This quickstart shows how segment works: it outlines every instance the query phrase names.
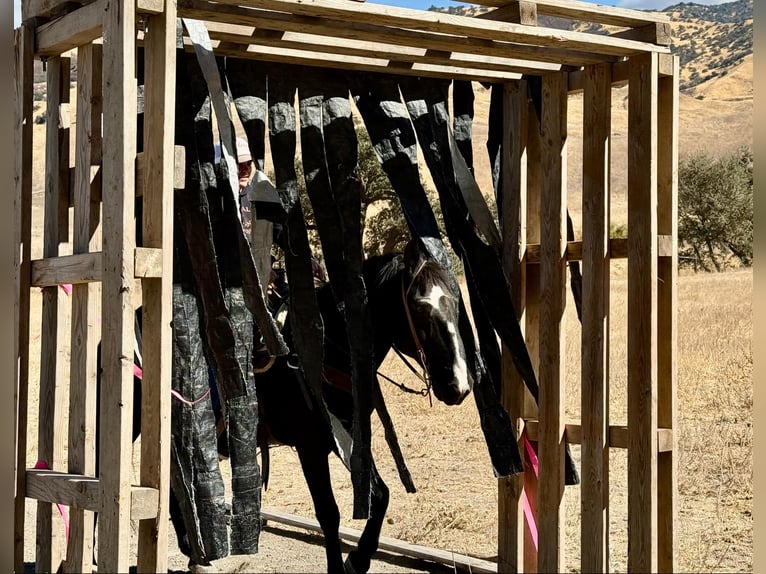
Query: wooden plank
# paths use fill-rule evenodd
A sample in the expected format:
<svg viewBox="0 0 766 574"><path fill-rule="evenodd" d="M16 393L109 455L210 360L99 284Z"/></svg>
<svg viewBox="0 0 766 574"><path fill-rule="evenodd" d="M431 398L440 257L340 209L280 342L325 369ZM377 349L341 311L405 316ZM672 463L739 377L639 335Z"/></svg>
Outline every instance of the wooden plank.
<svg viewBox="0 0 766 574"><path fill-rule="evenodd" d="M539 27L531 27L520 24L482 20L456 15L374 4L352 5L343 0L248 0L247 6L261 9L279 11L297 15L345 20L351 23L371 23L398 28L406 28L473 38L550 47L561 47L575 51L596 52L618 56L657 50L670 51L665 48L648 45L644 43L607 36ZM243 0L219 0L220 4L239 5Z"/></svg>
<svg viewBox="0 0 766 574"><path fill-rule="evenodd" d="M661 445L658 460L657 495L658 513L658 572L677 572L678 538L674 529L678 512L677 387L677 366L676 362L678 330L677 310L678 300L677 290L678 276L677 242L678 194L677 168L678 164L679 80L679 58L674 56L674 76L660 78L658 88L658 232L668 238L666 247L671 253L664 253L658 244L658 336L658 396L657 400L658 426L670 429L671 433L669 450L663 453Z"/></svg>
<svg viewBox="0 0 766 574"><path fill-rule="evenodd" d="M666 14L628 9L596 4L588 2L573 0L534 0L539 15L553 16L563 18L588 21L617 26L633 27L654 22L668 22L671 18ZM507 4L507 0L479 0L474 4L493 7L501 7Z"/></svg>
<svg viewBox="0 0 766 574"><path fill-rule="evenodd" d="M211 39L232 44L244 49L250 44L257 53L259 47L283 48L340 55L354 56L389 60L389 64L412 64L417 63L505 72L514 74L537 73L544 71L556 71L562 69L559 64L536 62L518 59L456 53L440 50L428 50L397 46L380 42L349 41L318 35L255 29L250 26L235 26L210 22L208 26ZM271 32L266 34L256 32Z"/></svg>
<svg viewBox="0 0 766 574"><path fill-rule="evenodd" d="M312 51L249 45L244 52L239 45L233 46L213 39L212 44L216 54L288 64L298 64L307 66L355 71L364 71L437 78L448 77L455 79L484 82L494 82L520 78L520 74L479 69L471 69L454 66L442 66L429 64L415 63L408 67L402 66L383 58L323 54ZM193 48L187 39L184 40L186 50L192 52Z"/></svg>
<svg viewBox="0 0 766 574"><path fill-rule="evenodd" d="M610 238L608 242L608 254L610 259L624 259L628 257L628 238ZM657 235L657 249L659 257L671 257L674 252L674 243L671 235ZM566 255L567 261L580 261L583 257L583 241L567 241ZM539 263L541 258L541 245L538 243L529 243L526 252L527 263L534 264Z"/></svg>
<svg viewBox="0 0 766 574"><path fill-rule="evenodd" d="M166 249L137 247L135 251L135 277L146 280L153 279L161 279L168 270L163 268L166 253ZM172 254L172 245L170 248Z"/></svg>
<svg viewBox="0 0 766 574"><path fill-rule="evenodd" d="M387 537L381 536L379 542L379 549L409 557L433 562L479 574L494 574L498 572L497 565L493 562L455 553L414 544ZM318 521L287 513L273 509L263 508L260 515L265 520L300 528L314 532L322 532ZM361 536L362 531L342 526L339 529L340 539L357 544Z"/></svg>
<svg viewBox="0 0 766 574"><path fill-rule="evenodd" d="M613 37L622 38L655 44L665 46L670 46L672 42L672 30L669 22L656 22L635 28L631 28L611 34Z"/></svg>
<svg viewBox="0 0 766 574"><path fill-rule="evenodd" d="M542 84L542 148L541 239L540 286L541 290L539 394L540 429L539 450L538 517L538 569L543 572L561 572L564 567L564 443L565 345L564 313L566 302L566 151L567 91L566 75L562 73L543 75Z"/></svg>
<svg viewBox="0 0 766 574"><path fill-rule="evenodd" d="M57 287L47 287L42 292L39 420L50 422L40 426L38 433L38 459L54 469L61 469L66 464L64 456L65 421L64 417L66 406L63 394L68 374L60 352L61 347L68 333L66 312L67 296ZM68 214L68 207L62 211L62 204L67 207L68 201L61 201L67 194L69 159L69 134L62 108L69 100L69 59L56 57L48 60L47 77L48 116L46 124L46 158L43 253L45 257L54 257L58 255L62 236L66 230L65 218ZM64 542L62 529L51 505L39 502L37 512L37 540L36 571L54 571L58 569Z"/></svg>
<svg viewBox="0 0 766 574"><path fill-rule="evenodd" d="M278 12L211 3L205 0L179 0L179 8L184 16L204 20L238 25L252 25L262 29L308 33L356 41L375 41L395 45L499 57L524 59L561 65L577 66L592 63L617 61L617 57L596 52L580 52L556 47L527 44L513 44L505 42L472 38L461 35L439 34L428 32L380 25L366 22L360 23L328 18L308 17Z"/></svg>
<svg viewBox="0 0 766 574"><path fill-rule="evenodd" d="M608 439L607 443L610 448L628 449L628 427L625 425L609 425L608 430ZM674 450L673 430L668 428L658 428L657 435L658 453L670 452ZM567 443L572 444L583 444L583 428L581 424L577 422L570 422L565 424L565 438ZM534 419L529 419L525 421L525 428L530 439L534 441L538 440L539 434L539 421Z"/></svg>
<svg viewBox="0 0 766 574"><path fill-rule="evenodd" d="M629 68L627 61L613 62L611 74L612 82L612 87L620 87L628 84ZM584 90L585 80L585 70L576 70L569 73L569 90L570 94L580 93Z"/></svg>
<svg viewBox="0 0 766 574"><path fill-rule="evenodd" d="M144 142L146 171L143 200L143 251L150 249L159 256L159 275L142 280L143 310L143 336L153 344L143 347L142 435L140 480L142 485L154 488L159 494L154 519L141 521L139 525L138 571L165 572L167 567L170 467L170 409L172 346L173 210L175 169L174 136L176 45L176 3L168 0L163 15L153 16L149 21L145 44L146 72L145 95L145 129ZM136 250L136 275L140 268Z"/></svg>
<svg viewBox="0 0 766 574"><path fill-rule="evenodd" d="M57 56L68 50L87 44L100 37L102 33L103 17L108 0L96 0L96 1L71 12L60 18L49 23L41 25L36 32L36 51L38 56Z"/></svg>
<svg viewBox="0 0 766 574"><path fill-rule="evenodd" d="M531 242L540 243L541 229L542 149L540 122L534 103L529 99L525 110L527 139L527 190L526 238L527 246ZM535 373L539 373L540 327L540 267L526 265L525 270L526 274L525 287L525 341ZM536 572L538 567L538 558L537 547L533 539L531 526L525 517L524 538L524 572ZM525 464L524 488L532 515L537 520L537 478L533 466ZM524 389L523 417L536 419L539 415L537 404L529 391Z"/></svg>
<svg viewBox="0 0 766 574"><path fill-rule="evenodd" d="M103 258L100 252L86 253L35 260L31 261L31 286L49 288L64 284L85 284L100 281L103 273Z"/></svg>
<svg viewBox="0 0 766 574"><path fill-rule="evenodd" d="M102 508L99 481L95 476L82 475L49 470L28 469L25 473L28 487L27 497L49 503L60 503L75 509L86 510L90 512L100 512ZM160 492L153 488L133 485L130 489L130 497L129 512L133 520L139 520L153 518L156 514Z"/></svg>
<svg viewBox="0 0 766 574"><path fill-rule="evenodd" d="M97 382L97 304L98 287L95 283L74 284L71 295L72 307L72 335L70 381L68 471L75 474L95 475L96 386ZM74 226L73 251L75 255L96 252L99 248L96 231L99 223L98 208L94 209L91 199L91 167L93 163L93 147L100 150L101 112L101 45L89 44L78 49L77 107L75 181L72 191L74 207ZM64 572L85 572L92 570L94 515L74 507L70 513L70 530ZM101 273L100 257L97 270Z"/></svg>
<svg viewBox="0 0 766 574"><path fill-rule="evenodd" d="M511 278L511 295L517 315L523 330L525 300L524 292L525 278L525 265L522 260L526 238L526 127L527 81L521 81L505 83L503 92L502 189L503 193L502 212L503 266L506 276ZM524 518L522 501L524 478L523 474L498 479L498 573L523 571L524 538ZM514 366L509 350L504 345L502 351L503 359L502 404L516 424L517 440L521 439L520 430L524 411L525 389L523 381Z"/></svg>
<svg viewBox="0 0 766 574"><path fill-rule="evenodd" d="M45 17L54 17L60 15L73 6L82 5L89 0L22 0L22 21L26 22L34 18Z"/></svg>
<svg viewBox="0 0 766 574"><path fill-rule="evenodd" d="M63 16L72 11L84 6L91 4L94 0L23 0L22 7L22 20L26 22L33 19L40 18L45 19ZM136 0L136 8L137 12L148 13L158 13L162 11L163 4L162 0Z"/></svg>
<svg viewBox="0 0 766 574"><path fill-rule="evenodd" d="M632 56L628 103L629 122L628 131L628 226L630 230L628 266L628 421L629 438L628 461L628 570L635 572L653 572L657 570L657 280L657 126L658 55Z"/></svg>
<svg viewBox="0 0 766 574"><path fill-rule="evenodd" d="M581 452L581 572L609 572L609 453L608 449L609 315L609 205L611 109L611 65L597 65L586 68L586 81L583 102L583 125L588 126L584 133L583 150L582 248L583 276L581 367L581 414L583 421L583 445Z"/></svg>
<svg viewBox="0 0 766 574"><path fill-rule="evenodd" d="M128 570L130 541L130 479L132 468L132 440L134 309L133 305L135 230L134 222L137 90L135 74L135 3L119 2L109 6L104 18L103 72L103 139L111 144L104 147L102 163L103 181L103 256L104 268L102 287L102 379L99 456L101 472L99 484L103 506L98 522L99 555L98 572L122 572Z"/></svg>
<svg viewBox="0 0 766 574"><path fill-rule="evenodd" d="M15 91L14 146L16 150L15 159L15 196L18 242L14 251L14 257L20 257L16 282L18 293L18 315L17 332L18 372L16 396L16 491L14 507L14 568L16 572L23 572L24 564L26 475L20 470L26 467L28 436L30 309L30 275L32 214L33 134L34 32L30 26L22 25L17 31L15 37Z"/></svg>
<svg viewBox="0 0 766 574"><path fill-rule="evenodd" d="M478 15L477 18L482 19L494 20L536 26L538 22L537 15L537 3L524 0L517 0L519 1L510 2L497 9Z"/></svg>

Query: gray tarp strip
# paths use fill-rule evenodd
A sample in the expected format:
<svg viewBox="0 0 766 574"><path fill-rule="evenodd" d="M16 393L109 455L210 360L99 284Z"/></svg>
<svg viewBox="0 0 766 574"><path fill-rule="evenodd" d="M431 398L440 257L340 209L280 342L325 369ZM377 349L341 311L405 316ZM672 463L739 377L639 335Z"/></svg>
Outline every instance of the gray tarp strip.
<svg viewBox="0 0 766 574"><path fill-rule="evenodd" d="M199 563L225 556L232 550L237 553L253 553L257 551L260 516L260 485L257 468L255 426L257 422L257 404L254 389L252 358L254 321L250 309L242 303L249 297L245 291L254 287L244 283L241 263L243 250L249 252L245 239L232 223L239 220L239 209L224 181L217 181L213 164L213 138L208 91L194 56L183 55L179 55L176 125L176 141L187 147L187 189L176 193L177 232L175 240L177 278L183 280L191 275L194 286L188 293L199 292L201 305L186 305L184 314L174 317L174 333L199 331L201 324L217 323L217 329L207 331L208 358L216 368L219 393L227 412L235 505L232 518L232 544L230 549L225 517L217 462L215 420L209 398L192 407L176 401L173 407L208 411L204 415L190 420L179 416L172 420L173 440L177 441L171 473L192 549L192 559ZM174 377L191 377L209 390L208 363L196 361L192 374L174 372ZM181 395L189 401L203 395L202 389L180 381ZM180 360L189 352L179 347L174 350L174 360ZM214 503L200 505L200 501L214 495ZM192 492L204 492L205 496L188 499ZM188 260L192 271L184 271ZM208 467L215 464L215 475ZM199 318L200 311L204 311L204 320Z"/></svg>

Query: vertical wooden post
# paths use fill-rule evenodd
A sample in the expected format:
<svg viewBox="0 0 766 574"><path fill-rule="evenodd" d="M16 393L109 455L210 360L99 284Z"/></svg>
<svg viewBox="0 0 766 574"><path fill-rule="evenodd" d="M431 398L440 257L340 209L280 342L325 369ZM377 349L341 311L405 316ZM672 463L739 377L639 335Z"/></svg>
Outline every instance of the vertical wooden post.
<svg viewBox="0 0 766 574"><path fill-rule="evenodd" d="M679 83L679 56L661 56L668 59L671 75L659 78L658 125L658 234L671 236L672 250L669 256L660 257L658 263L658 335L658 391L657 404L658 427L673 429L673 450L658 454L657 500L658 508L658 572L676 572L678 540L674 533L674 525L677 514L677 474L678 454L676 403L677 369L676 365L677 343L677 225L678 211L677 194Z"/></svg>
<svg viewBox="0 0 766 574"><path fill-rule="evenodd" d="M539 438L538 529L539 536L538 567L540 572L561 572L564 567L564 509L563 505L565 440L564 433L564 411L565 381L564 377L565 343L564 315L566 300L566 160L567 74L562 72L543 76L542 103L542 140L543 180L541 200L541 290L539 396L540 423Z"/></svg>
<svg viewBox="0 0 766 574"><path fill-rule="evenodd" d="M102 510L99 516L99 572L126 572L129 564L132 440L134 309L133 298L134 284L135 222L134 222L137 90L135 71L135 0L113 0L105 13L103 33L103 133L104 143L102 169L103 201L102 364L100 434L100 486Z"/></svg>
<svg viewBox="0 0 766 574"><path fill-rule="evenodd" d="M72 334L69 435L69 472L74 474L95 475L95 462L96 389L97 379L97 305L98 285L94 283L81 283L72 286ZM73 191L74 217L73 254L99 251L96 232L99 212L92 209L91 184L92 165L99 163L101 131L101 45L89 44L78 49L77 110L75 174L75 187ZM66 560L64 566L64 572L89 572L92 568L93 531L94 517L92 512L72 508L70 514L70 534Z"/></svg>
<svg viewBox="0 0 766 574"><path fill-rule="evenodd" d="M40 387L38 447L38 460L53 469L63 470L65 463L63 459L65 434L64 421L65 406L63 392L68 374L60 353L60 347L68 334L66 313L67 295L57 286L44 288L42 292ZM69 162L69 136L68 115L70 58L55 57L48 60L47 84L46 160L43 255L47 258L59 256L59 248L67 214L61 206L68 202ZM63 527L58 524L54 527L53 505L38 501L36 571L46 572L57 571L63 547Z"/></svg>
<svg viewBox="0 0 766 574"><path fill-rule="evenodd" d="M33 74L34 32L28 25L22 25L17 34L15 43L16 59L15 125L14 130L16 155L15 182L16 233L18 239L14 249L14 258L22 257L15 263L19 273L16 278L18 298L18 348L18 363L16 401L16 489L14 515L14 570L21 573L24 568L25 495L26 489L25 478L28 422L29 354L30 328L30 284L32 195L33 117ZM19 245L22 251L19 255Z"/></svg>
<svg viewBox="0 0 766 574"><path fill-rule="evenodd" d="M526 238L527 244L540 242L541 214L540 210L542 182L542 152L540 120L533 102L529 98L525 109L526 117L527 157L527 190ZM525 288L525 340L535 372L539 374L540 276L540 265L530 265L526 267ZM537 572L538 560L537 548L533 541L530 524L525 519L524 538L524 572ZM532 515L536 521L538 515L537 508L537 489L538 481L533 468L525 463L524 490ZM524 390L524 400L523 415L524 419L538 419L538 407L529 391ZM522 455L526 461L526 446L522 451Z"/></svg>
<svg viewBox="0 0 766 574"><path fill-rule="evenodd" d="M628 488L628 570L632 572L653 572L657 570L657 281L657 125L658 57L656 53L633 56L629 59L628 178Z"/></svg>
<svg viewBox="0 0 766 574"><path fill-rule="evenodd" d="M505 83L503 98L503 130L502 155L503 193L502 208L503 264L506 275L511 281L512 299L520 321L523 327L525 265L523 258L526 248L526 134L525 113L527 102L527 88L525 80ZM524 475L509 476L498 480L498 572L519 572L523 570L524 533L524 521L522 501ZM518 440L523 426L523 411L525 395L525 387L514 366L508 349L503 346L503 405L515 422Z"/></svg>
<svg viewBox="0 0 766 574"><path fill-rule="evenodd" d="M167 570L170 457L170 403L172 354L171 341L172 299L174 128L176 40L176 0L166 0L164 13L150 17L145 38L146 77L144 154L146 162L146 174L143 193L143 246L162 249L162 277L142 280L143 308L143 340L152 342L143 347L142 432L141 451L141 485L159 489L159 506L156 518L141 521L139 527L138 572L163 572Z"/></svg>
<svg viewBox="0 0 766 574"><path fill-rule="evenodd" d="M608 382L609 304L609 197L611 106L611 64L587 66L585 72L583 125L588 128L584 130L583 153L583 272L582 355L582 396L581 400L582 436L581 462L582 468L581 499L581 572L608 572L609 554L608 550L609 510Z"/></svg>

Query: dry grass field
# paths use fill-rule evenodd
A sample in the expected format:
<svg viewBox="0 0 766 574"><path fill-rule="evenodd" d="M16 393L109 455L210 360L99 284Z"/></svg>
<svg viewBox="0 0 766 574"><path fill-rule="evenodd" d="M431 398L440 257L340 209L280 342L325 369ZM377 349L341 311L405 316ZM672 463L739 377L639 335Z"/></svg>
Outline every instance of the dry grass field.
<svg viewBox="0 0 766 574"><path fill-rule="evenodd" d="M753 275L749 269L712 275L682 273L679 280L678 345L679 483L680 496L678 507L679 570L685 572L744 572L752 570L752 299ZM471 396L460 407L450 407L405 395L389 385L383 389L418 491L407 496L399 482L378 421L373 424L376 461L393 494L383 535L488 559L497 557L497 488ZM722 154L750 141L752 129L752 98L701 100L681 95L681 155L699 150ZM623 261L611 266L610 417L612 425L626 422L626 271ZM287 447L273 448L270 486L263 499L266 506L313 517L313 510L295 453ZM322 552L309 553L292 538L264 535L261 559L232 558L222 562L227 569L238 571L321 571L324 566ZM610 550L612 571L626 570L627 526L626 455L614 449L610 459ZM626 221L625 173L626 141L626 89L614 91L612 220L617 224ZM566 318L567 362L567 409L570 420L579 420L579 327L570 298ZM569 199L578 229L581 192L578 176L581 153L578 142L582 133L581 98L570 99ZM39 380L40 295L32 292L32 319L29 466L36 461L37 398L35 390ZM566 571L579 571L579 487L568 487L564 498L567 508ZM41 257L44 125L35 126L34 257ZM331 470L342 515L351 515L351 487L345 469L335 460ZM416 385L406 368L392 354L380 371L407 384ZM477 93L476 143L485 141L486 91ZM482 144L476 145L478 181L483 190L491 189ZM34 504L28 503L27 560L34 562ZM388 572L422 569L412 563L402 570L385 562L376 562L374 568ZM176 552L171 563L181 569L186 562ZM344 525L360 528L359 522L344 518ZM67 360L67 350L62 348L60 358ZM316 535L304 540L318 544ZM36 115L45 112L42 101Z"/></svg>

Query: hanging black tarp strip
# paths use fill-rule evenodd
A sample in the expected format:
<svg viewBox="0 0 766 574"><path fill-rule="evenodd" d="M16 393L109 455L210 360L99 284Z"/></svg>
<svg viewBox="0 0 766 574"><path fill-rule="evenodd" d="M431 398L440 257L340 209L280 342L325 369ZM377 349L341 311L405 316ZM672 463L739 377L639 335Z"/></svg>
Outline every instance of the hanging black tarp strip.
<svg viewBox="0 0 766 574"><path fill-rule="evenodd" d="M290 312L288 316L295 351L299 358L302 375L299 380L305 381L313 407L318 409L327 425L327 432L332 434L329 414L322 395L322 379L324 352L322 320L316 297L311 262L311 249L299 198L295 165L296 149L296 120L294 107L296 90L295 76L285 69L269 68L268 80L269 84L268 103L270 144L275 172L275 184L281 200L287 212L285 225L279 237L279 242L284 251L286 272L290 282Z"/></svg>
<svg viewBox="0 0 766 574"><path fill-rule="evenodd" d="M324 253L332 256L328 271L335 296L344 314L351 359L352 391L354 409L350 463L354 496L353 515L357 520L369 517L371 474L371 434L370 417L372 409L373 359L372 322L362 270L363 255L361 229L361 184L358 174L357 138L352 121L348 86L332 72L305 69L299 73L299 105L301 120L301 151L307 188Z"/></svg>
<svg viewBox="0 0 766 574"><path fill-rule="evenodd" d="M472 127L474 115L474 93L471 81L461 80L455 80L453 83L453 126L454 136L459 150L462 155L469 170L473 173L474 168L473 161Z"/></svg>

